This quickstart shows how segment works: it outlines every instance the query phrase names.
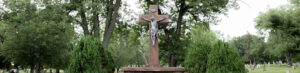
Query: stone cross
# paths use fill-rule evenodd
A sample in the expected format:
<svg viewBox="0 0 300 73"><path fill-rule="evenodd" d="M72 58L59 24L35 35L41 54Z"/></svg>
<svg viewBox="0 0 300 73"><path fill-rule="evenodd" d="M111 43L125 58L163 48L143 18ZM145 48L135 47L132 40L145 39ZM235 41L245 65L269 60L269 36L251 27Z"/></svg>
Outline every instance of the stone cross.
<svg viewBox="0 0 300 73"><path fill-rule="evenodd" d="M161 23L167 23L168 21L168 15L158 15L158 6L156 5L150 5L149 10L149 14L145 15L139 15L139 22L149 22L149 61L148 59L149 65L145 66L148 67L160 67L159 61L159 57L158 40L158 25L156 24Z"/></svg>

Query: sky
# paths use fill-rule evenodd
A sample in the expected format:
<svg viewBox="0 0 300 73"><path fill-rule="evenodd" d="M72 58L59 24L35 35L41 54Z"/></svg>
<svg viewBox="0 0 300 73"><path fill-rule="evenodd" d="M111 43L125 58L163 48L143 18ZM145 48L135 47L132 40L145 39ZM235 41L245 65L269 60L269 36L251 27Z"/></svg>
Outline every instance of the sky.
<svg viewBox="0 0 300 73"><path fill-rule="evenodd" d="M273 8L277 8L283 5L285 5L289 4L289 1L287 0L239 0L238 3L240 8L236 10L235 9L231 9L228 11L228 15L221 15L218 17L222 20L217 24L219 25L215 25L211 26L211 29L219 32L223 35L223 39L227 40L233 38L231 37L236 37L241 36L248 33L247 32L251 33L249 34L260 35L258 32L258 31L255 27L256 23L255 21L256 17L258 17L260 13L264 13L270 9Z"/></svg>
<svg viewBox="0 0 300 73"><path fill-rule="evenodd" d="M287 0L238 0L239 8L240 9L229 9L229 12L228 10L227 15L220 15L218 16L221 21L216 25L212 25L211 28L214 31L218 32L221 36L221 38L219 37L221 39L226 40L230 40L231 38L241 36L248 33L256 35L260 35L255 27L256 23L255 22L256 17L259 16L260 13L263 13L272 8L277 8L283 5L285 5L289 4L289 1ZM141 8L139 6L138 0L126 0L127 4L129 4L130 7L128 8L133 9L134 14L135 13L143 13Z"/></svg>

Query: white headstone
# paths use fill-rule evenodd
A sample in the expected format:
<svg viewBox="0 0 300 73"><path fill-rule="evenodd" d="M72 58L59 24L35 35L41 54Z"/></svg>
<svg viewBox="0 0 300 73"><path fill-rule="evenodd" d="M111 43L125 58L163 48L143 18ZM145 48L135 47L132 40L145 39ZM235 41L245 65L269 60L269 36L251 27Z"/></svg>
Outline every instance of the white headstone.
<svg viewBox="0 0 300 73"><path fill-rule="evenodd" d="M268 67L270 67L270 62L268 62Z"/></svg>
<svg viewBox="0 0 300 73"><path fill-rule="evenodd" d="M286 73L290 73L290 72L287 68Z"/></svg>
<svg viewBox="0 0 300 73"><path fill-rule="evenodd" d="M259 63L256 67L256 68L260 68L260 64Z"/></svg>
<svg viewBox="0 0 300 73"><path fill-rule="evenodd" d="M282 65L282 61L280 59L279 64L280 67Z"/></svg>
<svg viewBox="0 0 300 73"><path fill-rule="evenodd" d="M293 69L296 69L296 65L294 63L292 66Z"/></svg>
<svg viewBox="0 0 300 73"><path fill-rule="evenodd" d="M298 66L300 69L300 63L298 61Z"/></svg>

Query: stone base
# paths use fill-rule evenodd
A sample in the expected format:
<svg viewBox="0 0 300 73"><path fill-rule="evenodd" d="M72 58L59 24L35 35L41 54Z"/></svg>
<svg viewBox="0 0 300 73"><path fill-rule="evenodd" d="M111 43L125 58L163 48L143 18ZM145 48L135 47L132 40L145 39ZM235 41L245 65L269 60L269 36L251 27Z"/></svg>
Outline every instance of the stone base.
<svg viewBox="0 0 300 73"><path fill-rule="evenodd" d="M127 73L184 73L185 71L185 69L184 68L170 67L165 68L161 67L135 67L137 68L124 67L123 69L122 67L122 72Z"/></svg>

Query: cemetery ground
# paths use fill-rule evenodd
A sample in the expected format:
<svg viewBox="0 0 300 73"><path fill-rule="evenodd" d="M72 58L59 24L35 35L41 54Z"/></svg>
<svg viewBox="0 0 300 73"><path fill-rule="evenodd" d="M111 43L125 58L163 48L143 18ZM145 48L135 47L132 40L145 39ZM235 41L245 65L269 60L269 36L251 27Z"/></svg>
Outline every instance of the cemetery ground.
<svg viewBox="0 0 300 73"><path fill-rule="evenodd" d="M280 66L275 64L271 64L269 68L267 64L266 65L266 71L263 70L263 68L262 64L260 68L256 68L253 70L252 71L248 64L246 67L249 71L249 73L286 73L287 68L289 71L290 69L290 73L300 73L300 68L298 67L295 68L297 69L293 69L292 66L288 66L285 64L284 64Z"/></svg>

